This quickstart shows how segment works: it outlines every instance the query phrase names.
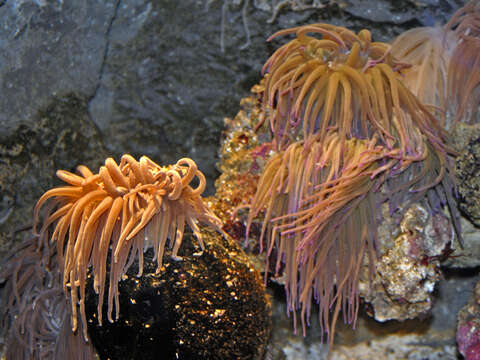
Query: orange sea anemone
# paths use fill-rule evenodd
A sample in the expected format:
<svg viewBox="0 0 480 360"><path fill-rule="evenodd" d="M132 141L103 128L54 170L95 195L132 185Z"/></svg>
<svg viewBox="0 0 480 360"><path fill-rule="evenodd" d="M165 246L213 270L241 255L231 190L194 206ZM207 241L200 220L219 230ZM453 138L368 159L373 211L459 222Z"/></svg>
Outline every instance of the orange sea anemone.
<svg viewBox="0 0 480 360"><path fill-rule="evenodd" d="M259 183L257 193L253 201L247 224L248 230L258 213L266 209L260 240L262 248L265 236L267 241L267 255L271 256L273 248L277 248L276 269L277 273L284 261L285 285L289 310L296 316L296 310L300 308L304 333L306 324L310 314L312 294L319 303L320 326L329 335L333 335L339 310L342 309L348 322L354 322L358 311L358 274L366 251L368 253L372 272L376 254L376 201L372 194L381 183L381 174L391 168L396 162L383 162L389 151L378 144L376 139L370 141L353 139L346 141L344 155L341 160L340 137L337 132L329 132L324 141L314 141L308 153L304 152L302 143L291 144L286 150L273 156L267 165ZM333 322L329 320L330 309L334 309Z"/></svg>
<svg viewBox="0 0 480 360"><path fill-rule="evenodd" d="M329 128L337 128L342 143L353 137L363 139L378 134L380 142L388 148L400 148L405 155L417 154L425 140L437 145L445 140L446 134L437 120L413 94L405 86L400 79L398 71L406 66L393 58L388 44L372 41L370 31L363 30L356 34L346 28L325 24L314 24L280 31L270 37L269 41L281 35L296 34L296 38L281 47L269 58L264 67L265 77L264 84L263 105L273 133L277 150L283 150L291 143L303 138L306 148L310 143L310 137L315 134L320 136L320 142L324 139ZM310 32L318 37L309 36Z"/></svg>
<svg viewBox="0 0 480 360"><path fill-rule="evenodd" d="M295 314L296 309L301 309L303 330L310 314L312 296L319 302L321 326L329 336L333 335L338 314L341 308L348 323L355 322L358 310L358 275L366 252L368 254L371 278L373 274L376 255L376 242L377 236L376 211L380 198L374 194L384 182L387 174L399 164L399 150L389 150L378 144L378 136L370 140L348 139L343 148L337 131L329 131L324 141L313 141L308 152L304 151L303 143L293 143L286 150L275 155L269 160L259 182L257 192L252 203L247 223L247 232L260 212L265 210L265 216L260 237L261 248L265 237L267 242L267 255L271 256L273 248L277 248L276 269L278 273L284 261L285 284L289 309ZM329 314L330 309L335 310L331 323ZM413 182L417 185L423 178L419 177ZM393 191L401 191L405 196L405 189L398 188Z"/></svg>
<svg viewBox="0 0 480 360"><path fill-rule="evenodd" d="M144 248L153 247L156 261L160 272L167 239L170 239L173 259L180 259L178 253L183 238L185 223L189 225L203 250L202 237L198 226L199 222L211 225L220 230L222 223L207 207L200 196L206 187L205 177L193 160L186 158L180 159L174 166L162 167L143 155L138 162L131 155L123 155L119 165L111 158L107 159L98 174L94 174L84 165L77 167L78 175L62 170L57 171L57 176L70 185L51 189L42 196L35 207L34 220L34 230L46 247L56 247L63 276L63 290L71 296L73 331L77 329L77 304L79 307L86 339L85 288L89 268L94 278L94 289L99 296L98 305L98 322L102 324L102 310L107 268L107 258L110 251L110 280L108 300L108 319L113 322L112 311L114 298L116 307L116 319L119 314L118 283L136 258L139 258L139 276L142 272ZM40 209L47 203L43 224L40 229ZM196 177L198 181L196 188L191 185Z"/></svg>
<svg viewBox="0 0 480 360"><path fill-rule="evenodd" d="M287 149L272 156L269 160L259 181L247 221L247 236L256 217L264 211L263 223L259 240L262 252L266 241L268 271L271 254L276 250L276 272L283 271L289 311L296 317L296 311L300 308L304 335L311 310L312 298L318 302L320 323L332 346L336 322L341 309L346 322L355 324L359 307L358 290L359 270L367 254L371 280L373 278L377 253L377 226L378 210L386 200L394 211L402 204L406 209L411 201L422 201L427 194L431 211L441 211L443 205L448 205L454 215L458 213L454 209L455 204L451 193L453 185L448 174L444 174L440 186L432 186L439 175L439 160L431 146L424 147L423 161L413 162L403 171L400 150L389 150L378 141L378 135L369 140L349 139L342 146L338 132L331 130L323 141L313 140L307 153L302 142L292 143Z"/></svg>

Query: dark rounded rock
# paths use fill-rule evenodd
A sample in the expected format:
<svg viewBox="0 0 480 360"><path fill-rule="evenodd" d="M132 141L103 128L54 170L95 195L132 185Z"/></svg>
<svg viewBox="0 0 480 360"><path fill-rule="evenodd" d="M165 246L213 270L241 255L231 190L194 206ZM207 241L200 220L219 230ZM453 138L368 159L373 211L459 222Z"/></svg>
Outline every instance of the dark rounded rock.
<svg viewBox="0 0 480 360"><path fill-rule="evenodd" d="M211 232L205 234L206 249L201 257L193 255L198 249L193 248L191 236L184 239L182 261L171 260L168 252L164 258L164 266L159 275L155 274L156 261L152 261L153 250L146 252L143 275L137 278L138 264L133 264L119 285L120 301L120 314L118 320L111 323L107 320L107 296L104 303L103 325L99 326L96 316L98 296L92 291L92 279L87 285L86 305L89 336L101 359L158 359L160 353L162 359L261 359L270 333L270 303L258 272L252 267L243 251L237 244Z"/></svg>

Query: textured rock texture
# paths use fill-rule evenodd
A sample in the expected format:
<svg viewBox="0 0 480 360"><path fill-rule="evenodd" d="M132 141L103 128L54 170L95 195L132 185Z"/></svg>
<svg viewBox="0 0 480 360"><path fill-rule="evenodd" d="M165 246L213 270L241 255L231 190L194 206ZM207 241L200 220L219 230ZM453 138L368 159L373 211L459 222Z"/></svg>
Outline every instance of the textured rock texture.
<svg viewBox="0 0 480 360"><path fill-rule="evenodd" d="M424 205L418 204L413 204L405 211L399 224L395 218L389 217L387 206L384 206L384 220L380 228L379 235L382 246L382 253L377 263L377 270L371 290L367 281L360 282L360 293L371 306L369 311L376 320L383 322L389 320L403 320L426 316L430 311L433 304L435 284L441 279L440 261L454 239L453 229L448 219L441 214L431 215Z"/></svg>
<svg viewBox="0 0 480 360"><path fill-rule="evenodd" d="M475 285L473 293L467 305L464 306L460 311L458 315L457 335L456 336L459 352L464 356L466 360L478 360L480 357L480 282Z"/></svg>
<svg viewBox="0 0 480 360"><path fill-rule="evenodd" d="M89 336L102 359L157 359L160 352L163 359L252 359L259 360L263 358L271 324L270 313L270 299L266 297L263 282L238 244L211 231L203 232L206 249L201 257L193 254L200 249L192 247L193 241L185 242L182 252L183 261L174 261L167 252L161 274L155 274L157 263L152 261L153 251L147 252L142 276L137 278L138 264L134 263L120 285L120 318L113 323L106 321L100 327L96 318L97 306L97 295L91 290L87 295L86 304ZM91 278L87 289L93 289ZM104 306L104 320L108 314Z"/></svg>
<svg viewBox="0 0 480 360"><path fill-rule="evenodd" d="M455 129L454 133L456 141L454 146L459 150L460 154L456 161L455 174L458 183L459 201L459 208L472 223L480 228L480 136L480 126L476 125L458 124Z"/></svg>

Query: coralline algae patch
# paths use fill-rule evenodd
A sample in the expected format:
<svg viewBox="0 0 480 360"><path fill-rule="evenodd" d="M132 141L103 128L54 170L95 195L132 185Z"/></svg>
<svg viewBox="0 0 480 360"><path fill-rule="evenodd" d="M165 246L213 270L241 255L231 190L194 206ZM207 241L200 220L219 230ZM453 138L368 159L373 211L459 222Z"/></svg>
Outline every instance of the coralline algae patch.
<svg viewBox="0 0 480 360"><path fill-rule="evenodd" d="M476 285L472 296L468 304L459 312L458 316L457 335L456 334L459 352L464 356L466 360L480 360L480 282L476 284Z"/></svg>

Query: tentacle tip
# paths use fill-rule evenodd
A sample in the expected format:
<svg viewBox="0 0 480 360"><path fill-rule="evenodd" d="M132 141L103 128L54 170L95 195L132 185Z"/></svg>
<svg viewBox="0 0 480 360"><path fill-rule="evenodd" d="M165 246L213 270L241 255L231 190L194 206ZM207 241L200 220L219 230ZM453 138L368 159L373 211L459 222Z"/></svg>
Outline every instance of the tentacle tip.
<svg viewBox="0 0 480 360"><path fill-rule="evenodd" d="M202 256L204 252L204 250L203 250L193 253L193 256L198 257ZM182 259L181 256L180 259Z"/></svg>

